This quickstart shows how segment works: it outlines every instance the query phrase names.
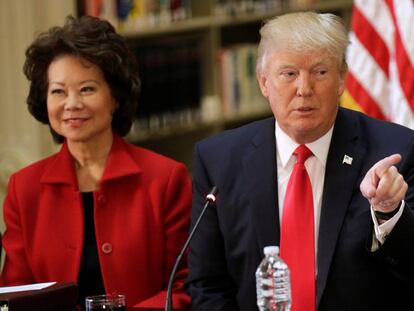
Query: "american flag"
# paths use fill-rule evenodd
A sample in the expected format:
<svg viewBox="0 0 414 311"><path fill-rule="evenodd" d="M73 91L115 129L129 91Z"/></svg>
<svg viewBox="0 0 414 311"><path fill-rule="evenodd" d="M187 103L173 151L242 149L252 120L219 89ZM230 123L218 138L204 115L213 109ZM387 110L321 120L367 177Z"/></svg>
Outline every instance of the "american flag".
<svg viewBox="0 0 414 311"><path fill-rule="evenodd" d="M350 33L349 34L350 44L347 54L347 59L349 70L346 80L346 89L341 99L341 104L346 107L362 111L371 116L401 124L414 129L414 0L355 0L353 4L353 10Z"/></svg>

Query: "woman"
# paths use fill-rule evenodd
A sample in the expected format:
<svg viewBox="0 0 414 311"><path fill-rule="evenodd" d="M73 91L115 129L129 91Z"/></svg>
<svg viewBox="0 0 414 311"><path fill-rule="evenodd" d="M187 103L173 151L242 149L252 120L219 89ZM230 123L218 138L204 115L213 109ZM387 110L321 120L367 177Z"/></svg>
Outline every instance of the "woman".
<svg viewBox="0 0 414 311"><path fill-rule="evenodd" d="M191 183L184 165L128 143L122 138L130 129L139 90L136 62L125 41L108 22L91 17L68 17L63 27L55 27L40 35L27 49L24 72L31 84L27 100L29 111L39 121L49 125L54 140L62 145L60 152L27 167L11 176L4 206L6 229L2 242L7 255L0 279L2 286L49 281L77 281L79 286L81 305L86 295L118 292L126 295L128 306L163 307L165 303L165 291L171 269L188 232L191 200ZM188 271L182 266L176 277L173 299L175 307L184 308L190 300L181 288Z"/></svg>

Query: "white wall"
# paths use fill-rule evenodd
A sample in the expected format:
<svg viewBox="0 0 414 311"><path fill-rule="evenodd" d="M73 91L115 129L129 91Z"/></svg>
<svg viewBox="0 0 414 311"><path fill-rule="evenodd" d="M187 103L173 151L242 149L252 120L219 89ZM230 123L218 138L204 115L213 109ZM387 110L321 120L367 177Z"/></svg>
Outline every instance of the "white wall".
<svg viewBox="0 0 414 311"><path fill-rule="evenodd" d="M65 16L69 14L75 15L75 0L0 0L0 202L2 207L8 180L10 173L53 152L57 147L53 143L47 127L39 123L29 114L25 101L28 89L28 84L22 70L25 57L25 49L39 32L47 30L51 26L63 24ZM4 231L3 215L1 207L0 220L0 232Z"/></svg>

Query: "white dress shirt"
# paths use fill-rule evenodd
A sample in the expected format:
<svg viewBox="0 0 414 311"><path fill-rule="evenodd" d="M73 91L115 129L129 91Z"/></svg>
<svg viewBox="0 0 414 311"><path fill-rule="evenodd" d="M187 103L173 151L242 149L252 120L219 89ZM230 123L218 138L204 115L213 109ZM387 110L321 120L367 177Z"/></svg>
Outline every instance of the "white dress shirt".
<svg viewBox="0 0 414 311"><path fill-rule="evenodd" d="M317 251L320 215L321 211L321 204L325 174L326 164L328 153L333 131L333 126L327 133L315 141L306 145L312 152L314 156L309 157L305 162L305 166L309 176L312 187L314 212L315 236L315 256ZM300 145L294 141L281 129L276 120L275 128L276 144L278 193L279 213L280 224L281 223L286 190L296 159L293 155L294 150ZM379 247L379 243L383 243L388 235L394 227L401 215L404 207L404 201L399 212L389 220L379 226L371 206L371 212L374 225L372 252Z"/></svg>

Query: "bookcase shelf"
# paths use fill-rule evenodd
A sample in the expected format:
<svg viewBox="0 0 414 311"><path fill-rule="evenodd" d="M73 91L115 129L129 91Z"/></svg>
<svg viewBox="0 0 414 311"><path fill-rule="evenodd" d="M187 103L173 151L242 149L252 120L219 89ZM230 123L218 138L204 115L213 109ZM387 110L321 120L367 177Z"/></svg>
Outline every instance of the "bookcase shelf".
<svg viewBox="0 0 414 311"><path fill-rule="evenodd" d="M186 124L159 128L151 130L142 131L134 125L127 137L130 141L138 144L147 142L146 141L163 139L171 137L180 136L197 131L204 131L217 132L225 129L229 129L252 121L268 117L272 115L270 109L252 113L229 117L221 117L214 120L198 122L196 121Z"/></svg>
<svg viewBox="0 0 414 311"><path fill-rule="evenodd" d="M186 8L187 16L177 21L142 24L123 22L115 25L126 38L137 56L142 82L142 99L139 103L138 118L127 138L132 142L184 162L191 170L191 154L196 141L212 134L272 115L270 110L258 96L258 88L255 79L254 67L251 62L255 55L251 53L259 39L259 29L264 21L277 15L288 12L308 10L333 13L341 16L349 26L353 4L352 0L199 0L180 0L191 7ZM226 3L273 4L270 8L259 10L246 9L242 10L221 10ZM92 2L96 0L78 0L78 14L90 14L84 11L86 2ZM142 0L144 2L171 3L175 0ZM236 72L229 78L225 68ZM182 60L182 55L186 55L190 61ZM234 89L232 84L240 84ZM252 97L242 102L246 96ZM106 18L116 24L113 19ZM251 89L246 94L245 89Z"/></svg>
<svg viewBox="0 0 414 311"><path fill-rule="evenodd" d="M155 36L172 34L175 35L181 33L189 32L193 32L199 30L206 30L212 26L212 21L211 17L195 17L190 19L181 21L173 22L166 23L155 26L144 26L139 30L127 30L121 31L121 34L128 38L132 39L136 39Z"/></svg>

